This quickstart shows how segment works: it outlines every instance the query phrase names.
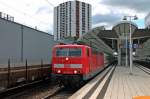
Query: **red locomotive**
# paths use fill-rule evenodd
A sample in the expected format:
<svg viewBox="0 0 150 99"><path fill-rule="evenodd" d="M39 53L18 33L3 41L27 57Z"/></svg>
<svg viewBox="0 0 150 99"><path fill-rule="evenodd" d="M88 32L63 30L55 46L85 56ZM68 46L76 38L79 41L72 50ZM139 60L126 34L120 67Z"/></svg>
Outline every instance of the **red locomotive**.
<svg viewBox="0 0 150 99"><path fill-rule="evenodd" d="M73 85L74 86L88 80L94 76L101 71L104 67L104 54L101 52L92 51L91 47L84 45L76 45L71 44L67 45L58 45L54 46L53 50L52 63L52 74L56 75L59 79L60 82L65 86Z"/></svg>

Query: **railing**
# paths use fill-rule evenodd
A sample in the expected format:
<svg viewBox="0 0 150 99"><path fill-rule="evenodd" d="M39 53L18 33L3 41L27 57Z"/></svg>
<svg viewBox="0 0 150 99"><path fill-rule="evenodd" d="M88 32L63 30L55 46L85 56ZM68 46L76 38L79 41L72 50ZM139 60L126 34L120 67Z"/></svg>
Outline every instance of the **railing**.
<svg viewBox="0 0 150 99"><path fill-rule="evenodd" d="M10 21L14 21L14 17L11 16L5 13L1 12L0 13L0 18L2 18Z"/></svg>

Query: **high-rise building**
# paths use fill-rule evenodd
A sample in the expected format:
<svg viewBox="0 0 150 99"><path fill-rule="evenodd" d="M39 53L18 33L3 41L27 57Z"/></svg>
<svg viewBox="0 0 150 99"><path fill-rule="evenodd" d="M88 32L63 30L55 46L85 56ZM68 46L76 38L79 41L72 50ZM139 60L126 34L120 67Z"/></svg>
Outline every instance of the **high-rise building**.
<svg viewBox="0 0 150 99"><path fill-rule="evenodd" d="M146 28L150 29L150 12L145 18L145 26Z"/></svg>
<svg viewBox="0 0 150 99"><path fill-rule="evenodd" d="M56 40L60 40L67 37L74 37L79 38L83 34L87 32L91 29L91 5L86 3L75 0L74 1L70 1L59 4L58 6L54 8L54 39Z"/></svg>

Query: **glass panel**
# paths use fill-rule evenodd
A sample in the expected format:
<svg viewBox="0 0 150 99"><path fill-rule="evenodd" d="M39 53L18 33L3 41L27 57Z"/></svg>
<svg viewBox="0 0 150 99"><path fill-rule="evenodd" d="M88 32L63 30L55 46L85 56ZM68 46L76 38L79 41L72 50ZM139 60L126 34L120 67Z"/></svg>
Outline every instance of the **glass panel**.
<svg viewBox="0 0 150 99"><path fill-rule="evenodd" d="M69 56L81 56L81 48L70 48L69 51Z"/></svg>
<svg viewBox="0 0 150 99"><path fill-rule="evenodd" d="M68 53L69 49L67 48L57 48L56 51L56 56L68 56Z"/></svg>
<svg viewBox="0 0 150 99"><path fill-rule="evenodd" d="M57 48L56 51L56 56L81 56L81 48Z"/></svg>

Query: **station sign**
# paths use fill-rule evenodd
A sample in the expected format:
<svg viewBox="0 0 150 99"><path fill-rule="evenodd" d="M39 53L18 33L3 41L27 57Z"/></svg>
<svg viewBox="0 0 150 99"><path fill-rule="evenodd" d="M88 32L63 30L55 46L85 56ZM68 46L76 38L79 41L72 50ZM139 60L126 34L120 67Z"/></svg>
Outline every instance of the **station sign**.
<svg viewBox="0 0 150 99"><path fill-rule="evenodd" d="M131 47L137 49L142 49L143 48L143 44L131 44L133 45L127 44L119 44L119 48L130 48Z"/></svg>

